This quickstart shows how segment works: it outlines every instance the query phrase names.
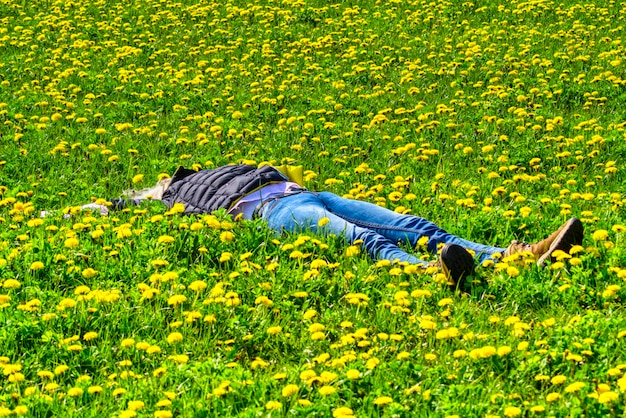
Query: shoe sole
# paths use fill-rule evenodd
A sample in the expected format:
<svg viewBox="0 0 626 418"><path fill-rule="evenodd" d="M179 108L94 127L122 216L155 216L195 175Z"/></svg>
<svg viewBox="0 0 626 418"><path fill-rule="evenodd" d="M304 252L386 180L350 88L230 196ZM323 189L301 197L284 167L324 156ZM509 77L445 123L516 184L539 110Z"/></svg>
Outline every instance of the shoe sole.
<svg viewBox="0 0 626 418"><path fill-rule="evenodd" d="M461 246L454 244L448 244L443 249L440 257L441 263L441 267L445 275L454 282L453 288L462 289L465 283L464 279L472 274L474 270L474 260L471 254Z"/></svg>
<svg viewBox="0 0 626 418"><path fill-rule="evenodd" d="M563 229L553 242L546 253L543 254L537 261L538 266L543 267L549 257L553 262L554 260L551 256L554 251L559 250L569 254L569 252L574 245L581 245L584 234L584 229L581 221L576 218L570 218Z"/></svg>

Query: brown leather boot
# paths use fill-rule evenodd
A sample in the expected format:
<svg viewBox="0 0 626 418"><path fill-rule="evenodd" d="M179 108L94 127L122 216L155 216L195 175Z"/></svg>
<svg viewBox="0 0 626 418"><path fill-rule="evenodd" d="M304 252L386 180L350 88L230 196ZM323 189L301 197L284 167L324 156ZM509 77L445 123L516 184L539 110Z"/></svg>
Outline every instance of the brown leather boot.
<svg viewBox="0 0 626 418"><path fill-rule="evenodd" d="M528 244L514 240L504 252L504 257L523 252L531 252L537 260L537 265L542 266L555 250L561 250L568 253L572 246L582 244L584 229L580 220L576 218L571 218L566 222L547 238L534 244Z"/></svg>

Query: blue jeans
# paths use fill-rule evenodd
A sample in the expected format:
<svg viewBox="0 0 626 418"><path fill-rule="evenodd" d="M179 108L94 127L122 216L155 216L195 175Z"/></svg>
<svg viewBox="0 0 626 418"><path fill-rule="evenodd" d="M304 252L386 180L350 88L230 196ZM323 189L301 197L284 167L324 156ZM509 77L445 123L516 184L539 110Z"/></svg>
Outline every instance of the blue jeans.
<svg viewBox="0 0 626 418"><path fill-rule="evenodd" d="M260 210L260 217L266 221L271 229L278 231L299 232L308 230L328 235L332 234L345 237L350 244L361 239L363 246L373 260L396 260L413 264L427 265L427 262L416 257L399 248L398 243L416 246L419 238L428 236L427 249L436 254L439 244L458 244L466 249L474 251L479 263L491 258L494 254L503 253L506 249L475 243L452 235L426 219L411 215L403 215L371 203L343 198L329 192L321 192L302 191L276 198L267 202ZM329 222L322 226L317 225L321 218L328 218Z"/></svg>

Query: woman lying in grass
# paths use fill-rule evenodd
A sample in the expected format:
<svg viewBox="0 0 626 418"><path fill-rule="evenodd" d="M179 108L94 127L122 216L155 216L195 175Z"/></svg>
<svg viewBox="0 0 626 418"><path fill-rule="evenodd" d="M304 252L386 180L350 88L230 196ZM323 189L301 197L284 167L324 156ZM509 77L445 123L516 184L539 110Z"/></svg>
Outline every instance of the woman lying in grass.
<svg viewBox="0 0 626 418"><path fill-rule="evenodd" d="M186 214L210 213L220 209L225 209L234 216L241 214L244 219L262 218L272 230L296 232L308 230L345 237L349 243L361 242L370 257L376 260L385 259L427 266L433 265L408 253L399 247L399 243L415 246L421 237L428 237L427 249L434 254L442 247L438 263L454 287L460 287L464 278L473 273L475 259L480 263L486 260L523 252L530 252L541 266L556 249L568 252L572 246L582 244L583 230L581 222L573 217L547 238L534 244L527 244L514 241L507 247L498 247L476 243L460 238L445 231L426 219L411 215L403 215L371 203L343 198L329 192L318 192L310 191L301 186L301 169L287 166L277 168L270 166L256 167L245 165L229 165L210 170L194 171L180 167L172 178L161 180L152 188L127 194L128 199L115 199L110 202L113 209L120 209L129 204L136 205L144 199L160 200L169 208L178 203L183 203ZM100 209L102 214L109 212L106 207L91 204L84 208Z"/></svg>

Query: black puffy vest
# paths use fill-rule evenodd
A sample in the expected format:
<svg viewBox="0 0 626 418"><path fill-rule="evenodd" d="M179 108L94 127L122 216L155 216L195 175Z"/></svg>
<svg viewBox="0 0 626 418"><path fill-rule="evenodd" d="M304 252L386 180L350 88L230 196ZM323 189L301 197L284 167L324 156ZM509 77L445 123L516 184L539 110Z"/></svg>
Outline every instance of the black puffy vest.
<svg viewBox="0 0 626 418"><path fill-rule="evenodd" d="M173 176L170 186L163 192L162 201L169 209L176 203L182 203L185 208L184 213L210 213L222 208L229 209L242 197L268 184L289 181L287 177L271 166L265 166L258 168L247 165L229 165L210 170L196 171L180 167Z"/></svg>

